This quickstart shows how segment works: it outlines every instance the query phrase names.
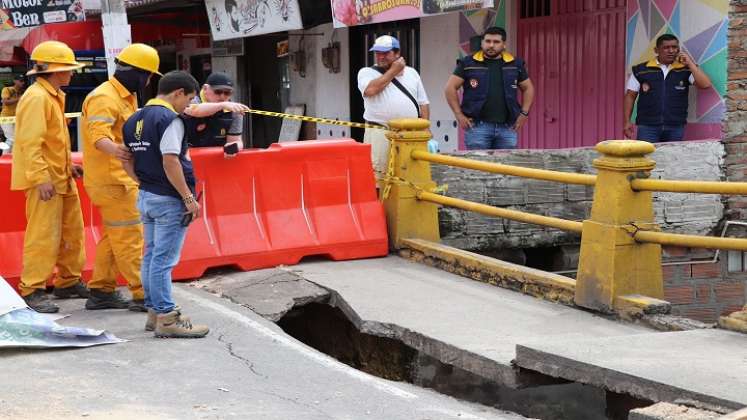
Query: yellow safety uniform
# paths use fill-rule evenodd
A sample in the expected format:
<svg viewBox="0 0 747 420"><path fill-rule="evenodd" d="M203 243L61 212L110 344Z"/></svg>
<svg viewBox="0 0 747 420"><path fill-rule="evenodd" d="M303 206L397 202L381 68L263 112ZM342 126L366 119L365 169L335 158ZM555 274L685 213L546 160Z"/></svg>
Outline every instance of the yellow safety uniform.
<svg viewBox="0 0 747 420"><path fill-rule="evenodd" d="M15 150L13 155L11 189L24 191L26 196L26 210L27 226L24 240L23 263L20 286L21 294L25 296L45 287L56 266L58 271L54 286L60 288L71 287L79 281L85 260L84 247L83 222L78 192L72 176L71 145L67 124L64 114L65 104L65 93L56 89L40 76L35 83L29 87L19 102L16 113L17 123ZM54 186L56 193L49 201L41 201L37 187L50 181Z"/></svg>
<svg viewBox="0 0 747 420"><path fill-rule="evenodd" d="M140 272L143 247L143 232L137 205L138 187L136 182L126 173L120 160L96 148L94 143L106 137L117 144L123 144L122 127L127 120L137 109L137 100L135 95L131 93L118 81L112 77L89 94L83 103L82 112L83 163L85 188L93 203L99 210L103 220L103 235L96 246L96 255L92 278L88 285L89 289L96 289L108 293L115 291L117 275L121 274L127 281L133 298L139 300L144 298Z"/></svg>
<svg viewBox="0 0 747 420"><path fill-rule="evenodd" d="M18 98L18 90L13 86L2 88L0 96L3 100L16 99ZM16 103L2 106L2 111L0 112L0 116L5 117L10 117L15 116L16 108L18 104L16 101Z"/></svg>

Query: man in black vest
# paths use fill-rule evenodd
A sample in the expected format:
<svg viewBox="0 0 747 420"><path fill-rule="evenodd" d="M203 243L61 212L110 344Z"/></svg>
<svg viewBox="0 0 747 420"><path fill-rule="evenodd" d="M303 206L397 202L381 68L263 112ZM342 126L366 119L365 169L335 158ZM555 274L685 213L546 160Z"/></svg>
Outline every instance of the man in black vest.
<svg viewBox="0 0 747 420"><path fill-rule="evenodd" d="M185 134L189 147L223 147L229 150L231 145L236 144L235 152L243 148L242 136L243 128L243 113L250 109L245 105L229 101L233 93L234 85L230 77L224 73L217 72L209 75L198 96L193 100L193 104L184 111ZM232 158L236 153L226 153L225 158Z"/></svg>
<svg viewBox="0 0 747 420"><path fill-rule="evenodd" d="M505 49L506 31L499 27L490 27L482 35L481 51L460 60L455 70L448 80L444 91L446 99L461 128L465 130L465 144L468 149L512 149L516 147L518 132L526 122L534 99L534 87L530 79L523 60L508 53ZM459 104L458 89L463 89L463 103ZM518 102L518 90L522 90L522 102Z"/></svg>
<svg viewBox="0 0 747 420"><path fill-rule="evenodd" d="M682 141L688 112L689 86L693 84L700 89L708 89L712 84L708 77L688 54L681 51L678 38L670 34L664 34L657 38L654 50L657 58L634 66L626 87L627 91L624 102L624 135L628 138L633 138L634 125L630 122L634 103L638 98L638 103L636 123L638 127L637 138L654 143L662 141Z"/></svg>

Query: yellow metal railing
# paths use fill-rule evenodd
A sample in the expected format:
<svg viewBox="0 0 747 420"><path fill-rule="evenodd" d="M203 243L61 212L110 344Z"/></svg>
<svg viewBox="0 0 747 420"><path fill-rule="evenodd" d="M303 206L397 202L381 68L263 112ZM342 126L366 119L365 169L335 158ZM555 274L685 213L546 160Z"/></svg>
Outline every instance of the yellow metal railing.
<svg viewBox="0 0 747 420"><path fill-rule="evenodd" d="M581 251L575 300L578 305L601 310L612 310L621 296L640 295L661 298L663 294L661 263L661 245L725 249L747 251L747 239L696 236L660 232L653 215L652 191L718 194L747 194L747 183L680 181L648 179L656 162L646 157L656 149L649 143L629 140L601 142L595 149L602 155L593 162L598 175L569 173L493 163L431 153L427 151L426 142L430 139L429 124L426 120L397 120L389 122L391 131L386 135L392 142L390 172L384 181L391 192L385 200L392 244L398 248L404 239L415 238L439 241L437 205L453 207L486 215L573 232L581 233ZM486 172L561 183L594 186L591 218L582 222L528 213L445 196L437 193L430 172L430 163L441 164Z"/></svg>

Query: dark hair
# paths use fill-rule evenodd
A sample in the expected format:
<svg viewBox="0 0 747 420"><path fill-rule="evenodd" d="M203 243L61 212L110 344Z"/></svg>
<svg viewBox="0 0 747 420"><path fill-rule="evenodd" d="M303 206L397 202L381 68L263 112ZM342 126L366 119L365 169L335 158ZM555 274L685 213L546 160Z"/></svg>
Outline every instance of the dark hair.
<svg viewBox="0 0 747 420"><path fill-rule="evenodd" d="M482 39L484 39L486 35L499 35L502 37L502 41L506 41L507 37L507 33L505 29L501 27L494 26L486 29L482 35Z"/></svg>
<svg viewBox="0 0 747 420"><path fill-rule="evenodd" d="M670 34L663 34L656 39L656 46L657 48L661 46L665 41L675 41L679 42L678 38L674 35Z"/></svg>
<svg viewBox="0 0 747 420"><path fill-rule="evenodd" d="M179 89L183 89L185 94L197 93L199 87L198 83L192 75L184 71L172 71L165 74L160 80L158 84L158 94L163 95L167 95Z"/></svg>
<svg viewBox="0 0 747 420"><path fill-rule="evenodd" d="M231 13L229 12L229 8L232 9L237 7L237 3L236 0L225 0L225 9L227 13Z"/></svg>

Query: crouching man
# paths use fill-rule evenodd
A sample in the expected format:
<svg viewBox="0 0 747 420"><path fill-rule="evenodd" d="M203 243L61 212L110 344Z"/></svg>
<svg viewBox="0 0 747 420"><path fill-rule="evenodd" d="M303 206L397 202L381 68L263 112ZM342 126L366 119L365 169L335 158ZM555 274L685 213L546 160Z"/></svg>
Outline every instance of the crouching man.
<svg viewBox="0 0 747 420"><path fill-rule="evenodd" d="M179 260L182 247L189 223L198 217L200 207L195 197L195 178L184 133L184 123L179 116L191 102L199 88L195 79L184 71L174 71L166 74L159 82L157 98L153 99L128 119L123 128L124 142L133 154L133 159L125 163L125 170L139 182L138 206L144 228L145 253L142 261L141 274L148 317L145 330L155 330L155 337L172 338L202 338L210 331L207 326L192 324L189 318L184 317L172 299L172 270Z"/></svg>

